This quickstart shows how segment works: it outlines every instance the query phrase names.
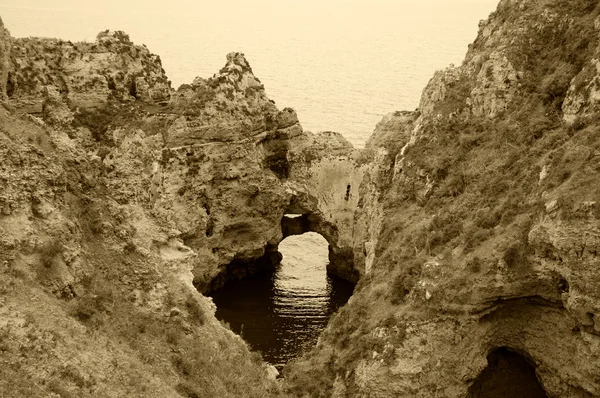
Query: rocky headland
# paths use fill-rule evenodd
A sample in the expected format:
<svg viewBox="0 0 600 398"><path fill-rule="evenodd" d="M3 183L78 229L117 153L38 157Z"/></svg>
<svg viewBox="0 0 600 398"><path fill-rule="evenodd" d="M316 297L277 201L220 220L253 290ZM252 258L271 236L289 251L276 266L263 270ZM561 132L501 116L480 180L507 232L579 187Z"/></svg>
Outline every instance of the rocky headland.
<svg viewBox="0 0 600 398"><path fill-rule="evenodd" d="M388 114L376 127L364 150L356 150L340 134L304 132L292 108L277 109L242 53L229 53L224 67L213 76L173 89L157 56L121 32L101 32L94 43L72 43L55 39L13 38L0 23L0 273L0 389L6 396L49 397L242 397L293 396L304 397L600 397L600 244L598 107L600 8L595 0L502 0L494 13L482 23L462 65L436 73L423 92L418 111ZM287 236L312 231L320 233L329 242L329 272L358 284L353 297L332 319L314 349L284 369L284 380L274 380L271 370L243 341L215 319L213 302L204 295L233 278L242 279L279 263L278 244Z"/></svg>

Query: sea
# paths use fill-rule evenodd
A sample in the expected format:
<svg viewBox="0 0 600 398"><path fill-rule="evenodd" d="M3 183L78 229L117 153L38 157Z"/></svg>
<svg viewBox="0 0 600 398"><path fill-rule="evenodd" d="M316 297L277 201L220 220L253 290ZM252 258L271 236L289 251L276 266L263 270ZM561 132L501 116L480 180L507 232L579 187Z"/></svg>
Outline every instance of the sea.
<svg viewBox="0 0 600 398"><path fill-rule="evenodd" d="M210 77L224 65L226 54L233 51L244 52L256 76L264 83L267 93L280 109L293 107L306 131L335 131L341 133L356 147L362 147L377 123L387 113L402 110L413 110L417 107L422 90L435 71L462 62L468 45L476 38L479 20L486 18L496 8L497 0L232 0L225 1L189 0L105 0L101 2L86 0L0 0L0 13L5 25L15 37L39 36L56 37L73 41L93 41L98 33L106 29L126 31L135 43L144 44L153 52L160 55L165 69L174 87L192 82L195 77Z"/></svg>
<svg viewBox="0 0 600 398"><path fill-rule="evenodd" d="M418 105L422 90L435 71L461 62L470 43L477 35L479 21L486 18L496 8L497 0L232 0L225 1L187 0L105 0L101 2L85 0L0 0L0 16L14 37L38 36L55 37L73 41L93 41L99 32L107 29L125 31L136 44L144 44L153 52L160 55L164 68L174 87L191 82L197 76L210 77L224 65L226 54L233 51L244 52L255 73L279 108L294 107L304 129L312 132L333 131L341 133L356 147L362 147L381 118L387 113L402 110L414 110ZM352 293L352 287L326 274L327 242L316 232L287 238L278 247L283 256L282 264L275 272L228 286L213 295L217 308L217 316L226 322L269 362L279 367L314 345L331 314L347 301Z"/></svg>

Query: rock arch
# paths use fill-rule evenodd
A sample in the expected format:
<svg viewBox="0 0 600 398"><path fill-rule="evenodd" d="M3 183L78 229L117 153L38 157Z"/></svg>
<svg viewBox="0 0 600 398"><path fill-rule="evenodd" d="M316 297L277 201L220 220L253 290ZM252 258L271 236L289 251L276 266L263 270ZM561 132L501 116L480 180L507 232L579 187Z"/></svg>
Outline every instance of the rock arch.
<svg viewBox="0 0 600 398"><path fill-rule="evenodd" d="M319 201L311 195L305 193L300 195L294 195L291 200L286 212L282 218L281 223L282 236L280 242L288 236L303 234L307 232L316 232L325 238L329 245L329 262L327 266L327 272L331 274L347 280L353 283L357 282L360 276L359 272L356 268L354 262L354 255L352 247L344 245L340 238L341 232L338 225L333 217L327 217L318 207Z"/></svg>
<svg viewBox="0 0 600 398"><path fill-rule="evenodd" d="M282 255L278 250L279 244L286 238L293 235L299 235L309 232L319 233L327 241L329 252L328 256L327 273L346 280L352 283L357 283L360 277L360 273L354 262L354 253L351 245L341 238L347 232L334 216L326 215L320 209L322 203L314 196L303 190L299 190L290 196L288 205L279 211L283 210L280 217L280 227L274 236L269 239L262 248L251 252L238 253L225 265L220 267L220 271L207 281L202 283L196 283L196 287L203 293L208 293L222 287L228 280L244 279L260 272L273 270L281 261ZM236 236L241 233L240 228L235 228Z"/></svg>

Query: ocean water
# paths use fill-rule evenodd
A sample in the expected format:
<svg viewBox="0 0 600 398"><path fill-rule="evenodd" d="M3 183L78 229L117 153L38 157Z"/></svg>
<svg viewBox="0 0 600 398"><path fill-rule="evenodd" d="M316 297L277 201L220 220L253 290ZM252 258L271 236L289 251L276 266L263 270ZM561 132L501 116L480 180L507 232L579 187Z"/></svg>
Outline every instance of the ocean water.
<svg viewBox="0 0 600 398"><path fill-rule="evenodd" d="M164 1L140 0L94 2L77 0L1 0L0 15L13 36L52 36L74 41L93 41L97 33L105 29L125 30L136 44L146 44L151 51L160 55L165 69L174 86L191 82L196 76L209 77L223 66L227 52L238 51L245 53L255 73L265 85L268 94L280 108L291 107L295 109L304 128L314 132L327 130L340 132L357 147L362 147L378 121L387 113L399 110L412 110L417 107L421 92L434 71L461 62L469 43L475 39L479 20L486 18L496 5L497 0L357 0L230 0L226 2L181 0Z"/></svg>
<svg viewBox="0 0 600 398"><path fill-rule="evenodd" d="M326 325L331 315L347 302L353 291L353 287L350 283L327 275L328 245L324 238L318 234L310 232L299 236L290 236L280 243L279 250L283 255L283 260L275 272L263 273L242 281L233 281L211 294L217 308L216 316L229 324L232 330L242 336L252 348L260 352L266 361L278 367L282 366L291 359L295 358L315 345L320 334Z"/></svg>
<svg viewBox="0 0 600 398"><path fill-rule="evenodd" d="M293 107L306 131L340 131L355 147L362 147L377 123L385 114L399 110L411 110L417 108L422 89L435 71L461 62L469 43L475 39L479 20L486 18L496 5L497 0L232 0L225 2L195 0L174 0L167 2L151 0L105 0L101 2L78 0L0 0L0 16L14 37L49 36L74 41L93 41L98 32L106 29L125 30L136 44L146 44L151 51L160 55L165 69L175 87L192 81L196 76L209 77L224 65L226 54L233 51L245 52L256 76L264 83L268 95L280 108ZM229 284L214 294L218 317L226 321L272 364L281 365L313 345L333 312L347 301L353 289L349 284L326 275L327 243L320 235L310 233L285 239L278 248L285 258L276 272Z"/></svg>

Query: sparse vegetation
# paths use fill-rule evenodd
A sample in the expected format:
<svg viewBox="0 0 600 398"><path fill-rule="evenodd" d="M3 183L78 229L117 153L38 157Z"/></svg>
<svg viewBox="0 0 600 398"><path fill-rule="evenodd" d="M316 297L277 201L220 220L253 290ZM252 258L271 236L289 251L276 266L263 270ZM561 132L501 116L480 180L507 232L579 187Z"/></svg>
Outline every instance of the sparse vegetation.
<svg viewBox="0 0 600 398"><path fill-rule="evenodd" d="M108 104L107 106L90 109L80 109L75 115L75 121L77 125L88 128L95 140L112 146L114 143L112 138L109 133L109 128L115 123L119 110L114 106Z"/></svg>
<svg viewBox="0 0 600 398"><path fill-rule="evenodd" d="M182 115L190 119L208 116L227 122L240 115L246 117L272 112L266 104L259 111L247 105L262 98L262 87L241 89L224 76L181 86L171 104L158 112L149 105L118 103L116 94L108 104L76 112L76 125L89 129L95 141L78 147L81 136L72 132L70 141L50 150L46 141L67 139L39 122L33 133L6 135L6 146L22 142L23 154L17 144L3 159L10 159L8 171L26 169L17 191L11 174L5 174L8 223L20 224L20 216L34 234L6 234L7 259L0 280L1 305L21 311L5 311L8 320L0 328L0 354L10 360L0 366L0 391L14 397L107 395L96 384L111 384L117 392L112 395L150 394L156 383L165 389L164 397L175 391L183 397L267 397L281 394L279 385L268 380L260 355L254 354L222 324L221 328L206 309L210 307L203 297L190 291L188 270L181 272L176 263L187 253L163 250L164 241L181 238L198 256L185 265L211 264L206 279L224 257L235 254L202 244L220 239L225 211L238 224L250 225L246 235L254 237L254 224L239 213L240 206L227 208L223 196L235 184L250 190L239 199L262 202L255 214L267 224L268 194L286 201L294 190L293 180L283 186L269 174L269 187L259 186L247 176L260 162L282 179L289 179L295 159L288 152L285 134L265 138L258 149L249 143L252 152L265 153L248 169L236 163L248 154L242 144L234 149L236 165L220 154L191 147L186 157L181 148L162 150L170 145L167 129ZM286 370L286 389L293 396L328 397L339 380L348 387L340 396L367 396L355 380L363 376L376 379L407 354L428 358L414 367L419 378L433 367L437 334L449 341L443 344L466 344L465 324L476 322L482 306L473 305L474 296L495 299L501 294L498 281L512 282L522 272L533 278L543 264L531 262L537 230L531 230L534 222L588 221L600 218L600 115L583 115L567 127L562 120L562 108L569 88L587 97L590 82L597 72L590 62L599 46L595 23L600 11L597 0L544 0L497 11L511 35L501 49L515 68L515 81L502 81L494 94L502 100L502 82L518 93L495 120L467 115L476 76L491 81L502 74L494 66L479 72L493 51L483 37L469 50L479 58L447 86L444 100L435 105L440 117L420 120L414 136L410 137L419 112L398 114L407 117L406 127L390 128L378 138L389 154L380 167L388 169L369 182L377 185L383 226L379 235L368 232L377 244L371 272L357 286L355 300L337 313L322 336L318 352L310 353ZM156 204L129 202L129 191L121 197L111 191L119 182L118 135L113 133L125 125L127 132L143 128L142 139L131 145L151 148L131 155L144 184L132 186L146 191L150 180L158 187ZM31 217L27 206L20 207L37 189L56 202L57 218ZM7 95L34 89L40 84L31 65L24 65L18 82L8 75ZM132 74L108 76L108 89L116 92L122 85L135 98L141 89ZM583 296L583 282L559 278L558 294L572 290ZM105 44L121 53L138 51L130 47L129 37L118 31L114 37L120 44ZM275 131L279 128L275 117L251 118L256 126ZM307 164L319 158L320 151L305 147L298 157ZM376 157L372 147L356 158L357 165L366 165ZM187 173L167 175L169 168L186 158ZM2 117L16 126L36 124L11 114ZM53 277L33 287L29 276L32 272ZM590 336L596 314L583 312ZM57 285L70 293L57 298L48 293ZM547 259L568 265L551 247ZM88 90L105 83L98 77L88 81ZM47 65L51 57L35 54L31 58ZM407 142L411 142L400 164L398 155ZM189 200L194 217L181 211ZM423 338L415 330L436 329ZM36 239L56 236L33 248ZM202 196L218 185L218 194ZM56 183L62 170L66 183ZM440 325L448 319L449 334ZM202 166L210 156L212 168ZM101 53L103 45L89 46Z"/></svg>
<svg viewBox="0 0 600 398"><path fill-rule="evenodd" d="M472 80L466 74L461 74L457 81L449 83L447 86L447 90L443 100L435 104L435 113L440 114L445 117L454 113L461 111L468 106L466 101L470 96L473 86Z"/></svg>
<svg viewBox="0 0 600 398"><path fill-rule="evenodd" d="M414 287L418 280L421 273L421 265L419 262L412 259L406 259L407 263L403 264L398 264L398 269L391 285L390 298L391 303L396 305L401 304Z"/></svg>
<svg viewBox="0 0 600 398"><path fill-rule="evenodd" d="M199 325L203 325L205 321L205 315L199 303L197 298L190 294L187 298L185 304L187 310L190 317L191 321Z"/></svg>
<svg viewBox="0 0 600 398"><path fill-rule="evenodd" d="M503 259L506 265L510 269L514 269L525 264L526 266L527 260L526 256L527 252L527 246L520 242L515 242L508 246L505 250L503 255Z"/></svg>
<svg viewBox="0 0 600 398"><path fill-rule="evenodd" d="M57 256L61 255L62 251L63 251L63 247L61 243L58 239L52 239L47 242L43 244L40 250L40 256L42 264L47 268L52 268L53 263Z"/></svg>

